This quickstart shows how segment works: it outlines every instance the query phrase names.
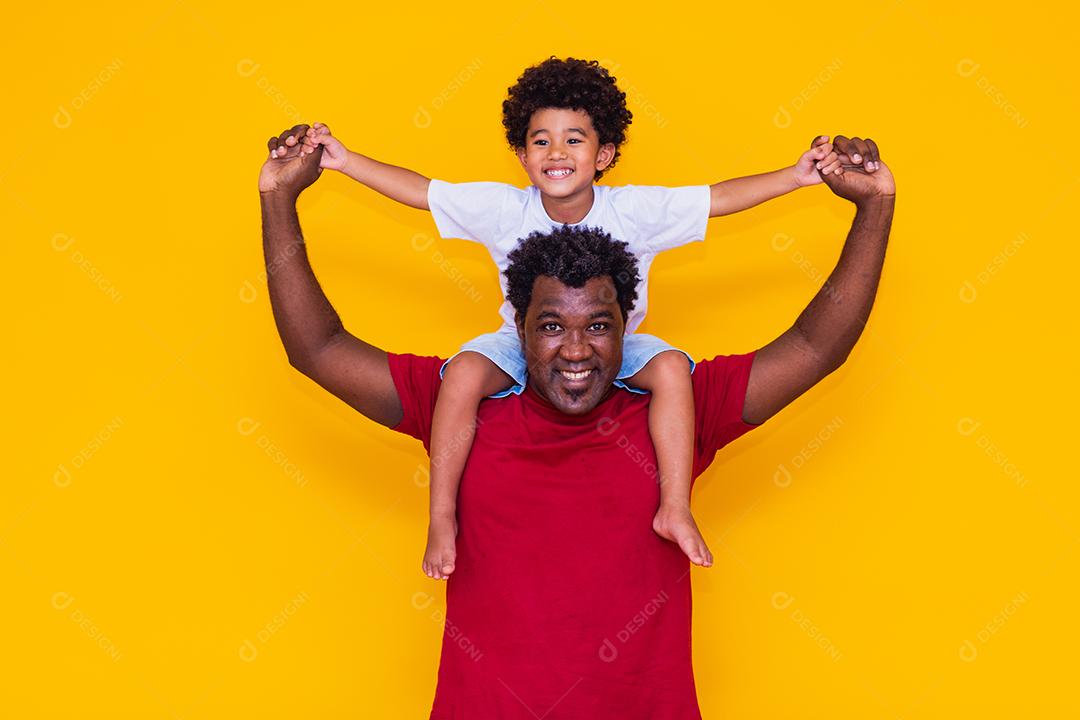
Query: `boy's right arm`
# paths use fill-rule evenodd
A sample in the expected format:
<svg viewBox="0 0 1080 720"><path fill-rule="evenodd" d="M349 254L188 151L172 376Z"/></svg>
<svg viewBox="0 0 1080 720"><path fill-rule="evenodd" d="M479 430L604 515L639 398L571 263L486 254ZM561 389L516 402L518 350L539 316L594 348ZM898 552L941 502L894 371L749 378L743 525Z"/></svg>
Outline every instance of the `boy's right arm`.
<svg viewBox="0 0 1080 720"><path fill-rule="evenodd" d="M316 123L305 134L303 153L307 154L322 146L323 151L320 167L339 171L385 196L411 207L429 211L427 196L430 181L427 177L408 169L381 162L349 150L333 135L324 123Z"/></svg>

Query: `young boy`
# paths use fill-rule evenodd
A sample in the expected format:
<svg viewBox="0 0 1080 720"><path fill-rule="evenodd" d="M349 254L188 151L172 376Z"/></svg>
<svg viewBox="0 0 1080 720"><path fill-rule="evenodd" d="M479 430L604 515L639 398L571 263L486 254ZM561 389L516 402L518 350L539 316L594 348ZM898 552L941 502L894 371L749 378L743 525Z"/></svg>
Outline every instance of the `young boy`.
<svg viewBox="0 0 1080 720"><path fill-rule="evenodd" d="M638 304L626 321L623 365L615 384L633 392L652 392L648 427L656 450L661 502L652 526L659 535L677 544L694 564L709 566L713 560L690 511L694 411L691 378L694 364L689 355L652 336L634 333L646 313L648 269L656 253L704 238L708 218L738 212L801 187L822 183L820 173L837 172L840 165L827 136L819 136L793 167L705 186L670 188L642 186L607 187L593 184L616 163L632 116L613 77L595 61L551 58L524 71L503 102L503 122L508 142L517 155L532 185L524 190L506 184L485 182L450 184L349 151L324 124L315 123L303 140L302 154L324 147L320 167L337 170L396 201L431 212L442 237L482 241L500 269L503 327L466 343L442 368L444 380L435 407L431 439L430 520L423 569L432 578L445 579L454 571L457 491L473 438L477 409L481 399L522 392L528 379L513 307L505 301L507 254L527 235L569 223L597 226L626 243L639 260ZM564 372L564 380L571 385L592 370L582 366L579 372ZM593 332L608 332L606 323L597 323ZM544 331L560 332L557 322Z"/></svg>

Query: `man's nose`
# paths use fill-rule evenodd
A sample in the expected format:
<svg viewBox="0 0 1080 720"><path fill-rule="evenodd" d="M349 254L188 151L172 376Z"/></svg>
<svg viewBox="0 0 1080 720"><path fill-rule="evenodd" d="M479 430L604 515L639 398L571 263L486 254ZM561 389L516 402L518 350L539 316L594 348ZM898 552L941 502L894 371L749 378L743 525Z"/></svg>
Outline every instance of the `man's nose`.
<svg viewBox="0 0 1080 720"><path fill-rule="evenodd" d="M581 362L588 359L592 354L592 348L584 334L579 332L571 332L566 335L560 349L560 354L565 361L570 362Z"/></svg>

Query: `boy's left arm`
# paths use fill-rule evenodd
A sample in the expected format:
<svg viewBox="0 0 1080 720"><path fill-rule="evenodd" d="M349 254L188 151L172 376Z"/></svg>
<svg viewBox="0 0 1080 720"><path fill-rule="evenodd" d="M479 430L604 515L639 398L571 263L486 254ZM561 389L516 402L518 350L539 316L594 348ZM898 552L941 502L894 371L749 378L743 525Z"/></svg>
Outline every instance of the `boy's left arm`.
<svg viewBox="0 0 1080 720"><path fill-rule="evenodd" d="M770 172L722 181L711 186L710 218L736 213L797 189L824 182L821 176L840 169L840 162L828 135L821 135L812 140L811 149L803 153L795 165Z"/></svg>

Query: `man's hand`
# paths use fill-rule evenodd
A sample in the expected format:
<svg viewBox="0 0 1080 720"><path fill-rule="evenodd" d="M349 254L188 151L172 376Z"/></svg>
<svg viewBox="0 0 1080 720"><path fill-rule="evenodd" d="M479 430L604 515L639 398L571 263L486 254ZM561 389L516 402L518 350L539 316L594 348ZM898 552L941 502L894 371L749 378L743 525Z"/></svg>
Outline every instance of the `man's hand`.
<svg viewBox="0 0 1080 720"><path fill-rule="evenodd" d="M342 171L345 167L349 151L342 142L332 135L330 129L324 123L316 122L313 127L308 129L303 140L303 146L300 153L304 155L314 152L317 148L322 147L323 151L320 161L320 168Z"/></svg>
<svg viewBox="0 0 1080 720"><path fill-rule="evenodd" d="M812 141L811 149L803 153L794 167L796 184L801 187L806 187L822 183L822 174L840 167L839 155L834 150L833 144L829 142L829 135L819 135Z"/></svg>
<svg viewBox="0 0 1080 720"><path fill-rule="evenodd" d="M859 206L876 198L895 198L895 182L890 170L880 159L877 145L872 139L848 138L844 136L836 136L833 149L837 152L840 166L827 173L823 167L821 172L824 182L836 195L851 201Z"/></svg>
<svg viewBox="0 0 1080 720"><path fill-rule="evenodd" d="M279 135L270 138L267 145L269 154L260 171L259 180L259 190L261 194L279 194L294 201L304 189L314 183L322 173L319 163L323 150L320 146L306 153L301 152L303 147L302 140L306 135L309 126L305 124L295 126Z"/></svg>

